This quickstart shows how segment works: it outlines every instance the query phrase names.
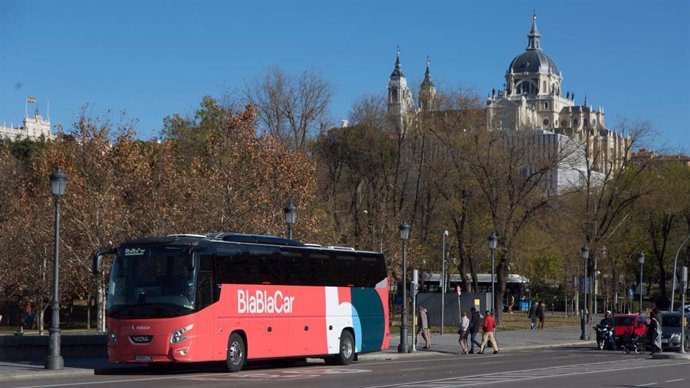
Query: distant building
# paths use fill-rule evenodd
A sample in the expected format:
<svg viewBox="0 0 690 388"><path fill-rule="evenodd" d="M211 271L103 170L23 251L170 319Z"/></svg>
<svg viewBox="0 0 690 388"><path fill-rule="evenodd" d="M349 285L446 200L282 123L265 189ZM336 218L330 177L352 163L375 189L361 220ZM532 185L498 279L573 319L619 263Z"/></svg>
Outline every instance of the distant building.
<svg viewBox="0 0 690 388"><path fill-rule="evenodd" d="M647 149L642 148L637 152L632 154L631 160L634 162L643 161L655 164L664 164L677 163L683 165L688 168L690 168L690 156L684 155L683 154L669 155L658 154L657 152L647 150Z"/></svg>
<svg viewBox="0 0 690 388"><path fill-rule="evenodd" d="M554 60L545 53L541 46L541 35L537 29L536 14L533 16L526 49L511 61L505 75L505 90L492 90L486 102L486 125L489 130L499 130L518 133L544 152L558 152L565 147L579 150L549 177L550 193L557 193L568 187L583 185L587 169L587 158L593 172L592 177L595 184L600 183L611 169L622 167L631 140L606 127L604 108L593 109L585 96L583 105L575 105L575 94L570 92L562 93L563 77ZM404 132L408 124L418 115L427 112L437 112L436 90L431 79L428 59L424 80L420 85L418 104L414 103L400 64L400 56L398 51L394 70L390 77L388 85L388 118L399 131Z"/></svg>
<svg viewBox="0 0 690 388"><path fill-rule="evenodd" d="M12 141L28 139L35 141L46 141L54 138L51 131L51 126L49 118L45 120L39 113L37 109L33 116L29 116L26 112L22 122L22 126L16 127L12 125L8 126L4 123L0 126L0 139L8 139ZM27 99L27 103L36 103L34 98Z"/></svg>

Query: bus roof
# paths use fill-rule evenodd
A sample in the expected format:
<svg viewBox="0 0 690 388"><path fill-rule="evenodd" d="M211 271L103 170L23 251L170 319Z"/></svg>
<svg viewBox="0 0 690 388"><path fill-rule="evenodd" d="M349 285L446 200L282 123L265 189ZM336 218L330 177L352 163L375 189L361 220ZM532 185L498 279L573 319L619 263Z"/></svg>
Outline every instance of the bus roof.
<svg viewBox="0 0 690 388"><path fill-rule="evenodd" d="M154 244L195 245L204 242L217 242L242 243L294 247L321 250L358 252L372 254L380 254L380 252L366 251L358 250L349 247L333 246L325 246L317 244L307 243L303 243L299 241L276 236L252 234L247 234L227 232L221 233L197 234L186 233L180 234L172 234L164 236L142 238L129 240L119 244L123 246L132 245Z"/></svg>

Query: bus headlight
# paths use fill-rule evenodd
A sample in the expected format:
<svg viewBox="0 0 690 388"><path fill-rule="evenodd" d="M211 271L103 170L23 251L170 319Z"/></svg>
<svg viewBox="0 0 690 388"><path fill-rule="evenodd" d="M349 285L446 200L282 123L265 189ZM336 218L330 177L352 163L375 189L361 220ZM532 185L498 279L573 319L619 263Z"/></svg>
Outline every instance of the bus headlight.
<svg viewBox="0 0 690 388"><path fill-rule="evenodd" d="M179 329L172 334L170 339L170 343L173 344L184 341L188 339L188 335L182 335L193 328L193 324L184 327L180 329Z"/></svg>

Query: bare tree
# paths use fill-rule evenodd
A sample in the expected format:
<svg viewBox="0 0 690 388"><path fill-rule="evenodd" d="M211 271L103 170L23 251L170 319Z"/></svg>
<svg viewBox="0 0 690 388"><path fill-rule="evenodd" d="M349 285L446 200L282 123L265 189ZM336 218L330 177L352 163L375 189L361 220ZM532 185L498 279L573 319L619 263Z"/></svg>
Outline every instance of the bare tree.
<svg viewBox="0 0 690 388"><path fill-rule="evenodd" d="M351 110L349 116L350 125L361 125L372 128L377 128L382 129L386 127L387 123L386 119L387 115L386 106L386 97L382 95L364 95L354 102Z"/></svg>
<svg viewBox="0 0 690 388"><path fill-rule="evenodd" d="M275 65L264 74L250 81L245 85L243 93L247 101L258 108L260 121L263 126L263 130L291 149L304 149L308 139L328 127L328 111L333 93L333 86L316 72L311 70L305 71L297 75L287 73Z"/></svg>
<svg viewBox="0 0 690 388"><path fill-rule="evenodd" d="M580 224L584 242L590 247L590 254L586 264L586 272L588 277L594 273L594 265L598 254L619 225L628 215L632 206L642 197L646 196L651 189L644 173L648 166L648 161L632 159L632 151L652 129L648 122L631 122L624 120L617 125L616 131L623 135L625 140L621 144L622 149L619 157L614 160L605 156L605 149L597 145L599 138L595 136L588 136L584 139L585 151L585 168L582 172L583 185L577 188L582 202L577 202L581 207L572 215L584 217ZM586 302L588 306L592 306L592 293L589 293ZM588 309L588 319L591 320L592 310Z"/></svg>

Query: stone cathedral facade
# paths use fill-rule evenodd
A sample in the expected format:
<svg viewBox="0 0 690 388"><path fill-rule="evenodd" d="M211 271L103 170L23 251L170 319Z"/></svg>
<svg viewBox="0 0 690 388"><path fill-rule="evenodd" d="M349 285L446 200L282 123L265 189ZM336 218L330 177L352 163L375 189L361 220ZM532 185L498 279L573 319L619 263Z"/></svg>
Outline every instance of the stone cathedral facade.
<svg viewBox="0 0 690 388"><path fill-rule="evenodd" d="M533 137L532 142L546 152L556 151L568 144L581 148L580 157L570 161L553 173L550 180L553 186L550 191L555 193L566 187L581 185L588 158L597 179L602 179L606 171L620 166L627 156L626 151L630 145L630 138L618 134L606 127L604 108L595 108L588 104L586 95L582 105L576 105L574 93L562 91L563 76L555 62L542 48L541 35L537 28L537 17L533 15L531 28L527 36L527 48L511 60L505 75L505 90L492 90L486 102L486 125L489 130L518 131L531 131ZM432 112L436 110L435 100L436 90L431 79L428 60L424 79L419 88L418 103L415 103L402 70L398 51L394 70L388 82L388 117L398 130L404 131L407 122L421 112Z"/></svg>

